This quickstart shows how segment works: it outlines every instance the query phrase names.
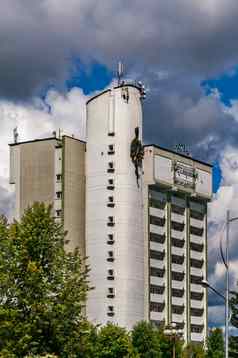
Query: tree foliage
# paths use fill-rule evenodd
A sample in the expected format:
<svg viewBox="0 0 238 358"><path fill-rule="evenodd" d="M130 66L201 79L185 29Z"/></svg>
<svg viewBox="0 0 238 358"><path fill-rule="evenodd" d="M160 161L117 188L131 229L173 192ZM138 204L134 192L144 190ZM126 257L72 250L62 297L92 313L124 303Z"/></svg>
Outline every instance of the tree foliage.
<svg viewBox="0 0 238 358"><path fill-rule="evenodd" d="M187 345L187 346L184 350L182 356L184 358L205 358L206 356L203 346L204 345L191 343Z"/></svg>
<svg viewBox="0 0 238 358"><path fill-rule="evenodd" d="M9 225L4 218L0 218L0 351L22 357L28 354L56 353L63 357L75 357L74 352L81 350L81 342L85 340L88 330L88 324L85 320L83 313L88 288L88 267L83 265L78 251L76 250L72 253L66 253L64 249L65 236L62 225L56 224L51 215L51 207L46 207L42 204L37 203L31 208L27 209L21 221Z"/></svg>
<svg viewBox="0 0 238 358"><path fill-rule="evenodd" d="M158 329L155 328L151 323L143 321L141 321L133 328L131 338L132 336L132 343L136 350L140 355L141 358L158 358L162 357L161 348L160 350L161 343L158 338Z"/></svg>
<svg viewBox="0 0 238 358"><path fill-rule="evenodd" d="M207 358L223 358L224 356L224 344L223 333L221 329L220 328L216 328L211 330L210 330L208 338L207 347Z"/></svg>

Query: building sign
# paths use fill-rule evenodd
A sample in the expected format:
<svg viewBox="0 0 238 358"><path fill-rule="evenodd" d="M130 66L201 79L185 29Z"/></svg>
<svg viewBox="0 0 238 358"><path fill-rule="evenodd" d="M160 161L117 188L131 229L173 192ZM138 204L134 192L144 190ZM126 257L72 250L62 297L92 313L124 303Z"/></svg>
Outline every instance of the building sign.
<svg viewBox="0 0 238 358"><path fill-rule="evenodd" d="M183 187L194 189L195 183L195 173L194 168L181 162L177 162L175 163L174 172L174 183L180 185L185 186Z"/></svg>

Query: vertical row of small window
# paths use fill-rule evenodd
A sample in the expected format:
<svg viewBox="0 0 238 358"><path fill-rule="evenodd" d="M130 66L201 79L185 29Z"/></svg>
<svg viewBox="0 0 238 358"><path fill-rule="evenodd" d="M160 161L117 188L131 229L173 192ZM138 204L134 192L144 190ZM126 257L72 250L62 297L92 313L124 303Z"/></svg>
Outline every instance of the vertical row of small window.
<svg viewBox="0 0 238 358"><path fill-rule="evenodd" d="M107 207L112 208L114 208L115 204L113 193L108 196L107 201ZM107 290L107 298L112 300L115 296L115 288L113 287L108 287ZM108 163L107 172L109 174L114 174L115 170L114 161L110 160ZM108 190L113 191L115 188L114 178L108 178L107 189ZM115 259L113 250L109 250L107 253L107 262L112 263L113 263ZM113 228L115 225L114 215L109 215L107 221L107 226ZM107 280L112 281L114 281L115 277L114 273L114 269L108 269L107 276ZM115 313L114 311L114 307L111 303L107 308L107 316L109 317L113 317ZM113 245L114 243L114 235L113 233L109 233L107 237L107 244L109 245ZM115 154L115 148L114 144L110 144L109 146L108 144L108 152L107 152L110 156Z"/></svg>
<svg viewBox="0 0 238 358"><path fill-rule="evenodd" d="M62 209L56 209L55 211L57 219L58 217L59 219L62 215ZM58 183L62 181L62 174L56 174L56 182ZM56 194L56 199L62 199L62 191L57 191Z"/></svg>

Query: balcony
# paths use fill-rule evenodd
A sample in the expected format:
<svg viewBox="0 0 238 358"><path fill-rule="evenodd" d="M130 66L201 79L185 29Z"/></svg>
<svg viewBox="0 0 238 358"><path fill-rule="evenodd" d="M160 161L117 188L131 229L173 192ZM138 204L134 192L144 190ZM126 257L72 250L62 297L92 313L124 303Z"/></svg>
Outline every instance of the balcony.
<svg viewBox="0 0 238 358"><path fill-rule="evenodd" d="M200 284L191 283L190 288L191 292L198 293L203 295L204 293L204 289L202 285Z"/></svg>
<svg viewBox="0 0 238 358"><path fill-rule="evenodd" d="M161 286L165 284L165 280L164 277L160 278L162 277L150 276L150 284L153 285L157 286Z"/></svg>
<svg viewBox="0 0 238 358"><path fill-rule="evenodd" d="M153 233L161 235L165 235L165 227L155 226L157 225L150 224L150 232Z"/></svg>
<svg viewBox="0 0 238 358"><path fill-rule="evenodd" d="M195 300L191 299L191 308L194 309L192 308L198 309L202 309L204 308L204 304L203 300Z"/></svg>
<svg viewBox="0 0 238 358"><path fill-rule="evenodd" d="M190 224L192 227L196 227L201 229L204 228L204 224L203 221L195 219L196 218L190 218Z"/></svg>
<svg viewBox="0 0 238 358"><path fill-rule="evenodd" d="M204 319L203 315L202 317L191 316L191 324L194 325L192 324L197 325L203 325L204 323Z"/></svg>
<svg viewBox="0 0 238 358"><path fill-rule="evenodd" d="M164 210L162 209L151 207L150 206L149 211L150 215L153 216L161 218L164 218L165 214Z"/></svg>
<svg viewBox="0 0 238 358"><path fill-rule="evenodd" d="M172 246L171 251L172 255L183 256L184 256L184 251L186 251L182 248L180 248Z"/></svg>
<svg viewBox="0 0 238 358"><path fill-rule="evenodd" d="M194 342L203 342L204 338L204 335L201 333L191 333L191 341Z"/></svg>
<svg viewBox="0 0 238 358"><path fill-rule="evenodd" d="M179 297L176 297L172 296L172 305L176 306L175 307L179 306L177 307L182 307L184 308L185 299L182 297L183 298ZM181 313L177 312L179 314L183 313L183 310ZM176 313L175 311L174 313Z"/></svg>
<svg viewBox="0 0 238 358"><path fill-rule="evenodd" d="M183 273L185 268L184 269L184 265L180 265L178 264L172 263L172 271L177 272Z"/></svg>
<svg viewBox="0 0 238 358"><path fill-rule="evenodd" d="M172 280L172 289L178 289L183 290L184 288L184 282L180 283L182 282L178 281Z"/></svg>
<svg viewBox="0 0 238 358"><path fill-rule="evenodd" d="M163 270L164 268L164 261L157 260L153 259L150 259L150 267L153 267L158 268Z"/></svg>
<svg viewBox="0 0 238 358"><path fill-rule="evenodd" d="M191 291L190 295L191 301L191 302L195 302L196 299L196 303L198 301L202 301L204 296L204 293L202 292L197 292Z"/></svg>
<svg viewBox="0 0 238 358"><path fill-rule="evenodd" d="M162 293L161 295L155 294L150 294L150 301L153 302L160 303L164 303L164 296Z"/></svg>
<svg viewBox="0 0 238 358"><path fill-rule="evenodd" d="M154 242L150 242L150 249L155 251L164 252L165 245L158 243Z"/></svg>
<svg viewBox="0 0 238 358"><path fill-rule="evenodd" d="M172 228L171 233L171 237L174 238L182 240L184 240L184 232L177 231Z"/></svg>
<svg viewBox="0 0 238 358"><path fill-rule="evenodd" d="M202 333L204 328L204 324L192 324L191 327L191 332L192 334L197 333L195 334Z"/></svg>
<svg viewBox="0 0 238 358"><path fill-rule="evenodd" d="M199 252L191 250L190 253L191 260L192 259L199 260L203 260L204 258L204 254L203 252Z"/></svg>
<svg viewBox="0 0 238 358"><path fill-rule="evenodd" d="M203 276L203 270L199 268L191 267L190 268L190 273L192 276L196 276L201 277Z"/></svg>
<svg viewBox="0 0 238 358"><path fill-rule="evenodd" d="M177 314L173 313L172 316L172 322L179 323L184 323L184 315L182 314Z"/></svg>
<svg viewBox="0 0 238 358"><path fill-rule="evenodd" d="M161 322L165 320L165 313L163 312L155 312L151 311L150 314L150 319L152 320Z"/></svg>
<svg viewBox="0 0 238 358"><path fill-rule="evenodd" d="M205 244L204 243L204 238L199 236L193 235L190 233L190 242L201 245Z"/></svg>
<svg viewBox="0 0 238 358"><path fill-rule="evenodd" d="M184 216L173 212L171 214L171 220L177 223L184 223Z"/></svg>
<svg viewBox="0 0 238 358"><path fill-rule="evenodd" d="M152 302L151 300L150 305L150 312L162 312L164 309L165 305L164 301L162 302Z"/></svg>

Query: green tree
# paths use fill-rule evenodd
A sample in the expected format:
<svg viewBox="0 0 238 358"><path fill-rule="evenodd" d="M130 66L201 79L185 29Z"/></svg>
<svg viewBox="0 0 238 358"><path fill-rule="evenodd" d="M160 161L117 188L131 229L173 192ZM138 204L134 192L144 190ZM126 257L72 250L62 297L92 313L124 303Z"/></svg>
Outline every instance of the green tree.
<svg viewBox="0 0 238 358"><path fill-rule="evenodd" d="M206 354L204 350L203 345L199 344L190 343L185 348L182 355L183 358L205 358L206 356Z"/></svg>
<svg viewBox="0 0 238 358"><path fill-rule="evenodd" d="M138 353L139 353L141 358L158 358L162 357L162 354L160 348L160 342L158 338L158 331L151 323L144 321L142 321L135 325L131 333L132 341L133 346Z"/></svg>
<svg viewBox="0 0 238 358"><path fill-rule="evenodd" d="M139 358L138 354L134 350L131 341L130 335L125 329L110 323L98 330L98 334L96 344L96 350L94 358Z"/></svg>
<svg viewBox="0 0 238 358"><path fill-rule="evenodd" d="M221 329L220 328L217 328L210 330L207 343L207 358L223 358L224 356L224 344L223 333Z"/></svg>
<svg viewBox="0 0 238 358"><path fill-rule="evenodd" d="M28 354L38 354L53 353L62 357L80 357L82 342L86 342L92 332L83 315L87 293L89 289L88 278L88 266L81 260L78 250L67 254L64 249L65 235L62 225L56 224L51 215L51 206L47 207L43 204L37 203L31 208L27 209L21 221L9 225L4 217L0 219L0 350L1 354L14 354L18 357L22 357Z"/></svg>
<svg viewBox="0 0 238 358"><path fill-rule="evenodd" d="M237 358L238 356L238 336L230 336L229 339L229 357L232 358Z"/></svg>

